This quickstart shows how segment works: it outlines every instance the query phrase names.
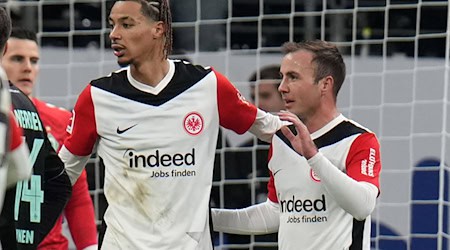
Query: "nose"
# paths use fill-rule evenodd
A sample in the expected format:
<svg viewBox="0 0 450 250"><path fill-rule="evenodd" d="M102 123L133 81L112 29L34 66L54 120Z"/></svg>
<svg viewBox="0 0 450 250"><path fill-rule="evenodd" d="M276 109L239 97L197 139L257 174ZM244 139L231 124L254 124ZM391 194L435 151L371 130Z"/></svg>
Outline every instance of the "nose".
<svg viewBox="0 0 450 250"><path fill-rule="evenodd" d="M32 62L29 60L24 60L23 67L24 71L29 72L32 70L33 66Z"/></svg>
<svg viewBox="0 0 450 250"><path fill-rule="evenodd" d="M112 28L110 33L109 36L110 40L113 41L114 41L120 38L119 33L117 29L117 26L116 26Z"/></svg>
<svg viewBox="0 0 450 250"><path fill-rule="evenodd" d="M287 84L284 78L284 76L278 88L278 91L281 93L287 92L288 88L287 90Z"/></svg>

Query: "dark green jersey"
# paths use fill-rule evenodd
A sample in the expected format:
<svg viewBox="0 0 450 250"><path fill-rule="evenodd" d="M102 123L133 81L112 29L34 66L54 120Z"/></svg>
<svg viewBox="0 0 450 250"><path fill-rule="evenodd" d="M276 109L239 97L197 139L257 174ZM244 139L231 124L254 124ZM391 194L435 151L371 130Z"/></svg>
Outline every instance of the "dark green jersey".
<svg viewBox="0 0 450 250"><path fill-rule="evenodd" d="M29 161L33 164L33 172L31 178L27 181L21 181L13 188L7 190L4 207L1 216L2 217L0 223L3 229L0 233L2 245L4 249L36 249L38 245L49 232L60 215L71 194L71 186L70 181L64 169L64 165L57 155L47 137L47 134L35 107L29 98L16 88L12 86L10 90L14 114L18 124L23 128L25 139L30 151Z"/></svg>

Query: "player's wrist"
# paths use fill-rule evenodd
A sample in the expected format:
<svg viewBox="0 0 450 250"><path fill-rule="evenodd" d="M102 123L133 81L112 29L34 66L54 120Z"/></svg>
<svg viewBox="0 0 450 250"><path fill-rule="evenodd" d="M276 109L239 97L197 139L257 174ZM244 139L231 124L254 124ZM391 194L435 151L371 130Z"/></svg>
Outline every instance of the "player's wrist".
<svg viewBox="0 0 450 250"><path fill-rule="evenodd" d="M309 160L318 154L319 151L318 150L315 145L313 146L308 150L305 150L304 157L308 160Z"/></svg>

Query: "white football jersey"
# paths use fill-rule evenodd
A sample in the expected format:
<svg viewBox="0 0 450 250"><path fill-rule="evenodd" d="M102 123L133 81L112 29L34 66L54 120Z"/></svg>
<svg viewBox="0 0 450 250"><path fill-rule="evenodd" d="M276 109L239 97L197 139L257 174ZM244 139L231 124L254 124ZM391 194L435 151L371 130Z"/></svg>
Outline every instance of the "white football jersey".
<svg viewBox="0 0 450 250"><path fill-rule="evenodd" d="M103 242L102 249L158 249L177 250L212 249L209 222L209 203L216 142L220 125L240 133L246 132L255 122L257 109L242 98L237 89L222 75L211 69L193 65L177 60L169 60L170 70L163 80L154 88L139 82L132 77L128 68L115 72L108 76L92 81L80 95L74 110L74 118L70 135L60 153L71 176L77 176L80 168L96 147L101 163L105 168L104 192L109 205L104 217L107 227Z"/></svg>
<svg viewBox="0 0 450 250"><path fill-rule="evenodd" d="M279 248L284 250L307 249L315 250L342 249L370 249L370 216L363 221L356 220L351 215L341 208L321 183L320 177L311 169L306 159L295 151L289 141L280 131L274 136L269 154L269 168L271 172L271 178L268 185L269 192L268 196L270 200L279 204L280 210ZM320 151L331 163L349 176L358 181L370 182L379 188L379 173L381 168L379 152L379 144L375 135L364 128L340 115L321 129L315 132L311 136Z"/></svg>

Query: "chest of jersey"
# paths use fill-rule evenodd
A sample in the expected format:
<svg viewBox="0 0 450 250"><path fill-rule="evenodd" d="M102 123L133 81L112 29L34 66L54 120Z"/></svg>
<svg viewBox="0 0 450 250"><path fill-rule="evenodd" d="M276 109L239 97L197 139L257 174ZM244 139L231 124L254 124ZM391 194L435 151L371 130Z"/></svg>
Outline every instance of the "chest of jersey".
<svg viewBox="0 0 450 250"><path fill-rule="evenodd" d="M168 101L160 105L153 105L144 103L113 94L99 89L92 88L92 98L94 103L97 131L100 137L109 140L115 141L117 147L127 147L127 143L132 141L137 150L139 148L156 147L163 147L176 143L192 141L205 135L206 128L210 126L218 126L218 120L216 92L216 86L206 79L200 82ZM148 98L159 98L151 94L141 93L143 95L148 95ZM136 97L137 100L143 97ZM183 145L177 145L178 148Z"/></svg>
<svg viewBox="0 0 450 250"><path fill-rule="evenodd" d="M296 212L303 212L311 209L303 207L306 205L312 204L320 198L320 202L326 200L327 192L321 184L320 178L311 168L305 158L297 153L291 148L284 141L276 137L273 141L273 153L269 163L269 168L274 176L275 184L280 205L287 204L287 201L296 200L290 203L297 202L298 208L292 210ZM336 143L319 148L319 151L337 167L343 172L346 172L345 164L350 146L355 137L349 137ZM315 210L321 211L319 208Z"/></svg>

